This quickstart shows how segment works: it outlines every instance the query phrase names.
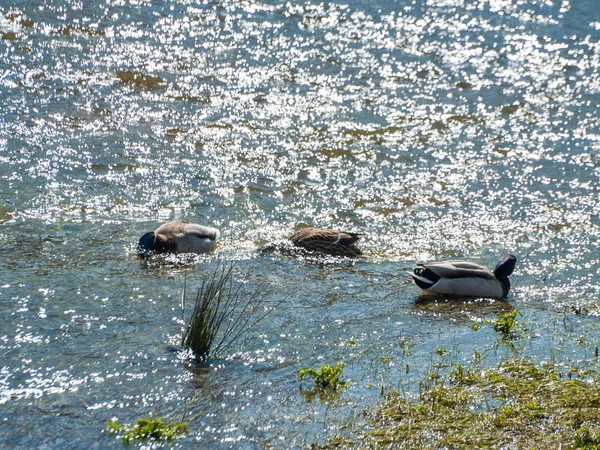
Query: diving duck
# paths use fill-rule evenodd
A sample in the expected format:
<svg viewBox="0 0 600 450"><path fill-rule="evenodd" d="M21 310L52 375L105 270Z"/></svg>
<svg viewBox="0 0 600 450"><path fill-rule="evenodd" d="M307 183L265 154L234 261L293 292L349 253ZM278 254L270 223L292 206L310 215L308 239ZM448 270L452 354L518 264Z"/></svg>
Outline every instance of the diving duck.
<svg viewBox="0 0 600 450"><path fill-rule="evenodd" d="M299 230L289 237L289 241L295 246L310 251L318 252L334 256L340 256L357 257L362 255L361 251L355 244L363 234L345 232L333 229L326 229L322 228L308 227Z"/></svg>
<svg viewBox="0 0 600 450"><path fill-rule="evenodd" d="M335 256L357 257L362 256L362 252L355 244L363 234L345 232L333 229L328 229L311 227L307 227L300 230L291 235L288 239L268 243L259 250L262 253L270 253L277 251L283 254L293 256L302 256L308 253L318 253Z"/></svg>
<svg viewBox="0 0 600 450"><path fill-rule="evenodd" d="M219 238L220 234L217 229L197 224L187 221L178 220L163 224L154 231L145 233L140 239L138 243L138 256L148 256L153 253L195 253L199 254L211 252L215 245L215 241Z"/></svg>
<svg viewBox="0 0 600 450"><path fill-rule="evenodd" d="M426 292L463 296L498 298L506 297L510 289L510 282L508 277L512 274L516 264L517 258L512 255L508 255L499 261L493 271L473 262L455 260L420 264L410 273L416 284Z"/></svg>

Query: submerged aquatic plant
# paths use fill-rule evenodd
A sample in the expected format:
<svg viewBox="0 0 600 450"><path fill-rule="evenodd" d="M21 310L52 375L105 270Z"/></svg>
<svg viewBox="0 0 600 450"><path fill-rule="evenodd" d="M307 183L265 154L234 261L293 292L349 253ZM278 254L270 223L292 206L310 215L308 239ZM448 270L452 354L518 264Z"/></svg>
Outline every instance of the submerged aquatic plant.
<svg viewBox="0 0 600 450"><path fill-rule="evenodd" d="M494 330L502 334L506 337L512 334L516 330L518 323L515 317L521 313L516 309L514 309L502 315L502 316L495 321L493 326Z"/></svg>
<svg viewBox="0 0 600 450"><path fill-rule="evenodd" d="M122 433L121 437L125 442L130 443L139 440L154 440L158 441L171 440L177 436L188 432L188 425L183 422L172 422L166 423L160 418L141 418L132 427L127 427L115 422L106 422L107 428L114 433Z"/></svg>
<svg viewBox="0 0 600 450"><path fill-rule="evenodd" d="M235 265L218 265L211 275L205 279L197 293L193 311L182 337L182 347L192 350L197 360L204 360L209 357L219 357L245 332L265 317L272 309L266 310L257 317L264 295L260 288L247 296L242 289L242 284L234 284L233 273ZM182 299L185 303L185 287ZM186 309L184 303L181 309Z"/></svg>
<svg viewBox="0 0 600 450"><path fill-rule="evenodd" d="M313 380L316 389L323 391L329 390L330 391L336 392L348 385L348 382L340 380L340 377L343 371L345 364L344 362L337 362L334 367L328 364L321 366L319 371L311 367L308 367L299 371L299 379L300 381L307 376L310 376Z"/></svg>

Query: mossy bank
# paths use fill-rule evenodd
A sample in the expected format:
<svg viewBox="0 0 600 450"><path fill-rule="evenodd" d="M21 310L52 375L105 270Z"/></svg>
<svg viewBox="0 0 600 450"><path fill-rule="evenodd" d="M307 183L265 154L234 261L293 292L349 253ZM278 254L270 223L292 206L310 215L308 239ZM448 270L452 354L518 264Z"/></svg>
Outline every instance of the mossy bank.
<svg viewBox="0 0 600 450"><path fill-rule="evenodd" d="M436 448L464 449L473 448L600 449L600 376L595 372L580 372L576 369L566 371L553 365L539 365L524 359L502 361L496 368L467 368L457 364L447 375L434 374L422 382L423 389L417 398L408 398L396 392L390 392L380 406L364 415L364 423L357 423L344 432L331 438L322 448L405 448L409 449Z"/></svg>

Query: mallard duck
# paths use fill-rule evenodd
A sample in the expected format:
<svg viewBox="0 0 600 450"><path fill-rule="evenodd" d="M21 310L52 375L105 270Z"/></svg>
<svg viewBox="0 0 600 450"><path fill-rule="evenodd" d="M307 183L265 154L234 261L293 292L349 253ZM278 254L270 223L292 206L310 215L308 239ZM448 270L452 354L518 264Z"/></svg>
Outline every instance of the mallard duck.
<svg viewBox="0 0 600 450"><path fill-rule="evenodd" d="M434 293L464 296L499 298L506 297L510 289L510 282L508 277L512 274L516 264L517 258L512 255L508 255L499 261L492 272L487 268L472 262L456 260L420 264L410 273L416 284L425 291Z"/></svg>
<svg viewBox="0 0 600 450"><path fill-rule="evenodd" d="M209 252L214 248L215 242L219 237L220 233L217 229L197 224L187 221L178 220L163 224L154 231L145 233L140 239L138 243L138 254L141 256L148 256L154 252L159 253L195 253L200 254Z"/></svg>
<svg viewBox="0 0 600 450"><path fill-rule="evenodd" d="M363 234L345 232L333 229L326 229L322 228L308 227L299 230L289 237L289 241L295 246L310 251L318 252L334 256L340 256L357 257L362 255L361 251L355 244Z"/></svg>
<svg viewBox="0 0 600 450"><path fill-rule="evenodd" d="M310 227L299 230L291 235L288 239L271 242L263 246L259 251L260 253L267 254L274 252L280 252L281 254L293 256L303 256L309 253L320 253L335 256L358 257L362 255L361 251L355 244L363 234L343 232L338 230Z"/></svg>

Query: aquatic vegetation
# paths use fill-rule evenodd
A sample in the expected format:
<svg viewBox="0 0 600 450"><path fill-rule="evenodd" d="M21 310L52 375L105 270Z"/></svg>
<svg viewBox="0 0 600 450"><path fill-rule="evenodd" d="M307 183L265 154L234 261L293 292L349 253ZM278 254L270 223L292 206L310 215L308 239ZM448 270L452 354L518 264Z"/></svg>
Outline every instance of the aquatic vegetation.
<svg viewBox="0 0 600 450"><path fill-rule="evenodd" d="M583 448L587 450L596 450L600 449L600 432L592 432L588 426L584 426L576 430L575 437L575 448Z"/></svg>
<svg viewBox="0 0 600 450"><path fill-rule="evenodd" d="M262 320L273 309L265 309L259 314L264 296L260 288L247 296L243 290L242 284L234 285L233 274L235 264L229 265L219 265L203 282L196 296L194 309L183 333L182 344L183 348L191 349L198 360L204 360L210 356L217 357L221 355L245 332ZM185 300L185 287L183 296Z"/></svg>
<svg viewBox="0 0 600 450"><path fill-rule="evenodd" d="M539 365L527 360L516 359L502 362L498 367L477 371L457 364L450 374L437 376L415 399L388 391L385 401L368 417L368 431L359 423L353 426L354 433L334 437L324 448L344 447L349 442L355 447L386 448L400 445L404 448L541 448L577 448L600 449L600 390L600 374L585 372L585 379L573 379L579 372L570 370L567 375L553 365Z"/></svg>
<svg viewBox="0 0 600 450"><path fill-rule="evenodd" d="M123 85L125 85L144 90L152 91L160 88L165 85L163 78L136 71L116 71L115 76Z"/></svg>
<svg viewBox="0 0 600 450"><path fill-rule="evenodd" d="M412 355L412 348L416 346L416 344L411 336L399 336L398 341L399 346L403 359Z"/></svg>
<svg viewBox="0 0 600 450"><path fill-rule="evenodd" d="M344 362L338 362L333 366L330 364L323 365L318 371L312 367L308 367L299 371L299 380L301 381L307 376L312 377L316 389L320 391L329 391L338 392L349 384L347 381L340 380L340 376L342 375L345 364Z"/></svg>
<svg viewBox="0 0 600 450"><path fill-rule="evenodd" d="M188 425L184 422L170 422L166 423L160 418L141 418L132 427L127 427L115 422L106 422L107 429L112 432L117 434L121 433L120 437L127 443L131 443L137 440L146 440L169 441L180 435L188 433Z"/></svg>
<svg viewBox="0 0 600 450"><path fill-rule="evenodd" d="M507 337L514 333L517 327L518 323L515 317L521 313L516 309L514 309L504 314L494 322L493 326L494 330L500 333L505 337Z"/></svg>
<svg viewBox="0 0 600 450"><path fill-rule="evenodd" d="M480 379L478 374L474 370L470 368L466 368L460 364L455 364L455 368L449 374L453 381L460 385L468 385L476 383Z"/></svg>
<svg viewBox="0 0 600 450"><path fill-rule="evenodd" d="M384 355L379 358L380 363L384 366L388 366L392 363L393 359L390 355Z"/></svg>
<svg viewBox="0 0 600 450"><path fill-rule="evenodd" d="M174 440L179 447L302 448L354 420L363 406L379 402L393 388L412 403L419 402L419 381L430 376L429 365L437 365L422 394L445 380L444 387L476 392L480 381L468 382L507 358L525 355L537 361L600 370L600 115L598 111L600 21L594 1L496 1L306 2L228 1L190 2L106 1L98 8L79 0L5 1L0 7L0 90L4 102L0 112L0 282L0 398L3 426L0 447L59 448L120 447L124 442L111 434L93 432L116 414L127 427L148 414L189 422L190 436ZM222 322L203 364L180 360L193 350L177 353L202 277L220 258L236 262L233 285L243 283L239 312L258 278L274 289L255 315L289 293L290 297L253 328L245 331L215 360L212 353L233 317ZM418 261L474 258L490 268L504 251L516 251L520 259L507 301L423 295L410 278L401 276ZM214 257L134 258L141 224L184 218L213 223L225 232ZM359 245L368 257L360 261L324 257L270 258L255 251L260 245L286 235L298 223L368 232ZM315 387L309 375L297 381L299 368L346 361L341 379L352 382L330 405L308 405L297 391ZM523 412L516 404L501 405L495 392L486 397L501 422L509 422ZM493 322L515 306L522 312L512 334L495 331ZM581 445L594 443L597 425L577 423ZM191 273L184 319L178 306L183 272ZM539 416L545 403L529 398L523 411Z"/></svg>

